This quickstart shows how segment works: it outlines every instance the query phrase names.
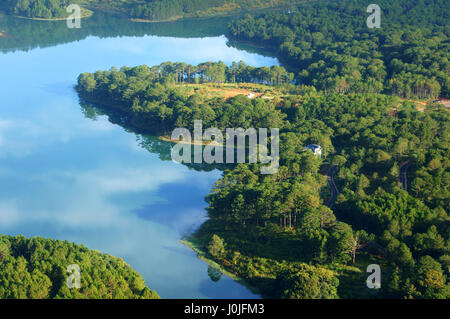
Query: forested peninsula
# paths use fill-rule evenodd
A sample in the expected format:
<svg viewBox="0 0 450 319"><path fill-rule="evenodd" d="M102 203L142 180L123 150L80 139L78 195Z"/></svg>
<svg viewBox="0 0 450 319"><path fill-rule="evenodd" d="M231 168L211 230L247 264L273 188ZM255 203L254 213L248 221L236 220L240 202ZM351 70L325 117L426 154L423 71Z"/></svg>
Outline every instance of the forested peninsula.
<svg viewBox="0 0 450 319"><path fill-rule="evenodd" d="M449 197L449 111L438 102L429 102L423 110L418 110L415 104L394 96L375 93L345 93L316 91L315 87L294 85L290 81L292 75L282 67L256 68L235 62L231 66L209 62L195 66L184 63L164 63L155 67L141 66L80 74L77 89L81 98L95 104L101 101L102 108L120 110L122 118L130 119L131 127L162 135L177 127L193 128L193 120L202 120L206 127L280 127L280 169L273 175L259 175L259 164L240 164L228 168L207 197L209 218L188 241L208 258L214 260L229 272L239 276L258 289L265 298L357 298L381 297L400 298L449 298ZM379 263L383 270L382 288L374 291L367 288L365 266ZM340 193L330 210L328 202L331 196L325 174L333 167L338 169L335 180ZM254 97L244 95L220 96L228 86L253 88ZM400 182L399 175L405 163L409 164L407 191ZM308 144L319 144L322 148L322 157L303 151ZM204 89L213 86L217 96L209 96Z"/></svg>
<svg viewBox="0 0 450 319"><path fill-rule="evenodd" d="M38 237L28 238L21 236L10 236L0 235L0 299L113 299L159 299L158 294L147 287L142 277L120 258L87 249L86 247L65 241L46 239ZM78 265L80 269L80 287L73 286L70 288L67 282L73 272L66 271L70 265Z"/></svg>

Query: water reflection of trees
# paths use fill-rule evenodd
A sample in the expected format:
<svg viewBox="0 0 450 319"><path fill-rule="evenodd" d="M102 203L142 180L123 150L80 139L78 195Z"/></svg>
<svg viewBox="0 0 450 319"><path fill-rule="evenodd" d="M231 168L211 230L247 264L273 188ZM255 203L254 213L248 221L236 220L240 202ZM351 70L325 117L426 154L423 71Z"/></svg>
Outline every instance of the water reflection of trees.
<svg viewBox="0 0 450 319"><path fill-rule="evenodd" d="M172 161L171 151L174 144L164 141L144 130L134 128L131 124L126 114L116 110L117 109L109 109L105 107L94 105L80 98L79 102L81 107L81 111L85 117L95 121L100 116L106 116L111 123L121 126L125 131L135 134L138 143L141 147L154 154L157 154L160 160L165 161ZM191 151L192 157L191 163L182 163L186 166L197 171L211 171L217 169L222 170L233 168L233 164L218 164L198 163L194 163L195 150L193 145Z"/></svg>

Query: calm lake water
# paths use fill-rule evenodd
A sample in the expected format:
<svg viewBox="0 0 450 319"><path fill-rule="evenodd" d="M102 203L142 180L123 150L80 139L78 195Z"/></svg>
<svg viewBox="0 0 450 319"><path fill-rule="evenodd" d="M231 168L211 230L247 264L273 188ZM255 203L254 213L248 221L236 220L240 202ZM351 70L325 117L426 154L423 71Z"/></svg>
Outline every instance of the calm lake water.
<svg viewBox="0 0 450 319"><path fill-rule="evenodd" d="M209 279L207 264L197 258L196 254L178 242L182 235L194 229L204 221L206 216L204 197L221 174L218 170L206 172L197 171L164 159L163 151L169 147L151 137L142 137L109 122L105 116L99 116L94 120L85 116L73 87L80 73L108 69L113 66L155 65L165 61L183 61L194 64L206 61L222 61L226 63L242 60L251 65L258 66L279 64L277 59L243 51L228 46L220 28L207 28L215 23L208 21L167 24L132 24L128 21L102 16L87 22L82 30L67 30L64 22L42 22L19 20L3 16L0 20L0 30L6 31L8 38L0 38L0 96L0 234L38 236L71 241L122 258L144 277L148 285L164 298L254 298L259 297L224 275L217 283ZM170 30L169 36L164 36L164 30ZM111 25L118 29L111 33ZM117 24L123 24L123 29L117 28Z"/></svg>

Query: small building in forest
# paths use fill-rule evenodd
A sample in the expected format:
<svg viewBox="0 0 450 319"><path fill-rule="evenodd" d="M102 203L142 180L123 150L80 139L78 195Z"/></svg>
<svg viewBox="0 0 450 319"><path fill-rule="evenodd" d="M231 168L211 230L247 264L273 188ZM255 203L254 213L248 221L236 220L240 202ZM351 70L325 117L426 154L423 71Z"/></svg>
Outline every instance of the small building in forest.
<svg viewBox="0 0 450 319"><path fill-rule="evenodd" d="M320 145L314 144L310 144L305 147L306 150L311 150L314 154L315 156L319 156L319 158L322 154L322 149Z"/></svg>

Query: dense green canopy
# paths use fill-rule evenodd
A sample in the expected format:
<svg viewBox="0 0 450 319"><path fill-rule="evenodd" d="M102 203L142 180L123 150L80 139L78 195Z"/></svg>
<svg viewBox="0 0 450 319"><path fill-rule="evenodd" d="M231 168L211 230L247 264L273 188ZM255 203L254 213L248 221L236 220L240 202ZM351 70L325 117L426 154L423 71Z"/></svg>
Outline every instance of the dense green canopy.
<svg viewBox="0 0 450 319"><path fill-rule="evenodd" d="M0 5L0 9L3 9L10 13L20 16L36 18L41 18L47 19L65 17L69 16L66 10L67 6L74 2L67 0L4 0L4 3Z"/></svg>
<svg viewBox="0 0 450 319"><path fill-rule="evenodd" d="M368 28L366 24L367 17L366 8L372 2L364 0L355 1L313 1L302 4L290 12L274 12L265 14L259 17L249 16L237 20L230 25L230 36L238 40L248 40L259 45L263 43L275 48L279 57L297 73L297 78L300 83L311 85L326 92L353 92L390 93L407 98L435 98L439 96L450 97L450 45L448 39L449 30L448 1L444 0L420 1L403 0L397 1L383 0L375 2L381 7L381 28Z"/></svg>

